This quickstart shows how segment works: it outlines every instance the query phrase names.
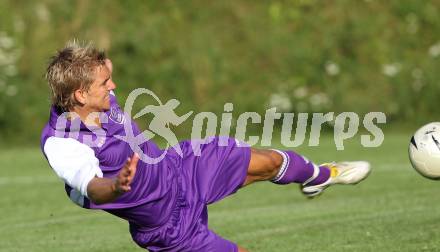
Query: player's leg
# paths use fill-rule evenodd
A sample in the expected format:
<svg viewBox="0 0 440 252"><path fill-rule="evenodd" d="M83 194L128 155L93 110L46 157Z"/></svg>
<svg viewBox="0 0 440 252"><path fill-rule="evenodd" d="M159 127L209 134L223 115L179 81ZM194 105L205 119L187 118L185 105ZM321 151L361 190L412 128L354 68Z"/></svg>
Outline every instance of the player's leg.
<svg viewBox="0 0 440 252"><path fill-rule="evenodd" d="M270 180L277 184L304 183L306 182L312 184L320 184L328 180L330 176L330 169L325 166L319 167L304 157L292 151L282 151L251 148L251 157L248 169L246 180L244 185L247 185L257 181L261 181Z"/></svg>
<svg viewBox="0 0 440 252"><path fill-rule="evenodd" d="M273 179L279 172L284 160L281 154L273 150L259 149L255 148L251 148L251 156L247 172L247 176L245 182L243 186L245 186L258 181L264 181Z"/></svg>
<svg viewBox="0 0 440 252"><path fill-rule="evenodd" d="M297 183L301 184L302 192L308 196L312 197L318 195L328 186L332 184L355 184L366 178L370 171L368 162L348 162L325 164L318 166L304 157L292 151L266 150L252 148L250 161L245 182L243 187L257 181L269 180L277 184L284 184Z"/></svg>

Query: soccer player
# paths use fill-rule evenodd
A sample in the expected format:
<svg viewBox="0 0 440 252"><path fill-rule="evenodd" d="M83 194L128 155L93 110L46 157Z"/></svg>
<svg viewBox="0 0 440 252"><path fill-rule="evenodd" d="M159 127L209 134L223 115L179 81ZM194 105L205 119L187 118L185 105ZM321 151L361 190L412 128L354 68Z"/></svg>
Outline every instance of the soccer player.
<svg viewBox="0 0 440 252"><path fill-rule="evenodd" d="M247 251L236 244L219 236L208 228L207 205L214 203L257 181L269 181L276 184L298 183L306 196L311 197L321 194L327 187L336 184L356 184L368 176L370 170L368 162L350 162L334 163L318 166L291 150L267 150L252 148L231 138L221 137L212 137L201 145L200 155L195 155L191 147L192 140L179 142L182 157L172 148L161 150L151 141L140 142L139 146L143 153L134 153L129 143L116 136L125 136L124 126L129 126L137 136L141 132L134 122L123 113L118 104L113 91L116 87L112 79L112 63L103 53L92 46L70 42L52 58L47 68L46 77L50 87L52 100L49 121L42 131L41 148L51 167L64 182L68 197L83 208L103 210L128 221L132 238L140 247L153 251ZM165 152L164 159L154 164L141 161L139 155L146 154L150 157L159 157Z"/></svg>

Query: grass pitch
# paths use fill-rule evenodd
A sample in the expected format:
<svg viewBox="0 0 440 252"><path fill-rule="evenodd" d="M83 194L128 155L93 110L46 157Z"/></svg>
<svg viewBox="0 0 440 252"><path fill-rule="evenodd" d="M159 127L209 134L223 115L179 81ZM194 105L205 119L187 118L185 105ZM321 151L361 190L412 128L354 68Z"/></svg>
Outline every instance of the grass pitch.
<svg viewBox="0 0 440 252"><path fill-rule="evenodd" d="M318 163L334 160L367 160L372 163L373 171L369 178L357 186L337 186L329 188L320 198L309 200L300 195L297 185L278 186L267 182L255 184L241 190L236 194L210 207L209 216L210 227L218 233L252 251L440 251L440 195L440 182L424 179L411 168L407 156L409 134L385 134L385 140L380 148L362 148L359 139L354 139L347 144L344 151L336 151L331 138L323 138L319 147L302 147L295 149ZM65 196L63 185L48 166L38 148L0 149L0 201L0 251L141 251L130 238L127 223L104 212L82 209L76 206Z"/></svg>

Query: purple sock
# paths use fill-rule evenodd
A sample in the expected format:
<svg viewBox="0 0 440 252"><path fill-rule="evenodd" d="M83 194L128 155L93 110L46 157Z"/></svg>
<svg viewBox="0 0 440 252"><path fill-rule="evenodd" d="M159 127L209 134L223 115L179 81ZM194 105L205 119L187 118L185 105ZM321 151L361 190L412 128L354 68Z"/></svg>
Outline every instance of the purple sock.
<svg viewBox="0 0 440 252"><path fill-rule="evenodd" d="M323 183L329 179L330 175L330 170L326 167L319 167L302 156L297 154L292 151L281 151L275 150L282 155L284 160L279 172L272 182L278 184L283 184L298 183L310 185L315 185Z"/></svg>

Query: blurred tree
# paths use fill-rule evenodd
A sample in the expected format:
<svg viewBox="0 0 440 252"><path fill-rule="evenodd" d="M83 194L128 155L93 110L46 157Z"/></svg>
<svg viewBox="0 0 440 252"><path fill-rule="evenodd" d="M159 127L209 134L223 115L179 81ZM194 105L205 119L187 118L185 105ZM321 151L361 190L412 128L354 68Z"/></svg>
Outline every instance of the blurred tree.
<svg viewBox="0 0 440 252"><path fill-rule="evenodd" d="M118 85L117 94L122 103L130 91L137 87L148 87L165 100L176 98L182 101L181 110L210 111L221 113L225 102L234 102L234 115L247 111L263 112L270 106L276 106L284 112L349 111L364 113L371 111L384 111L391 122L397 124L418 124L437 119L439 85L440 35L440 2L407 0L377 1L368 0L360 1L336 0L331 1L295 0L253 2L245 1L217 1L208 3L203 1L63 1L43 0L39 2L0 0L0 136L2 141L37 142L40 129L47 120L49 104L48 88L43 77L48 58L70 39L89 40L106 49L115 66L114 78ZM184 133L191 125L185 125L179 132Z"/></svg>

